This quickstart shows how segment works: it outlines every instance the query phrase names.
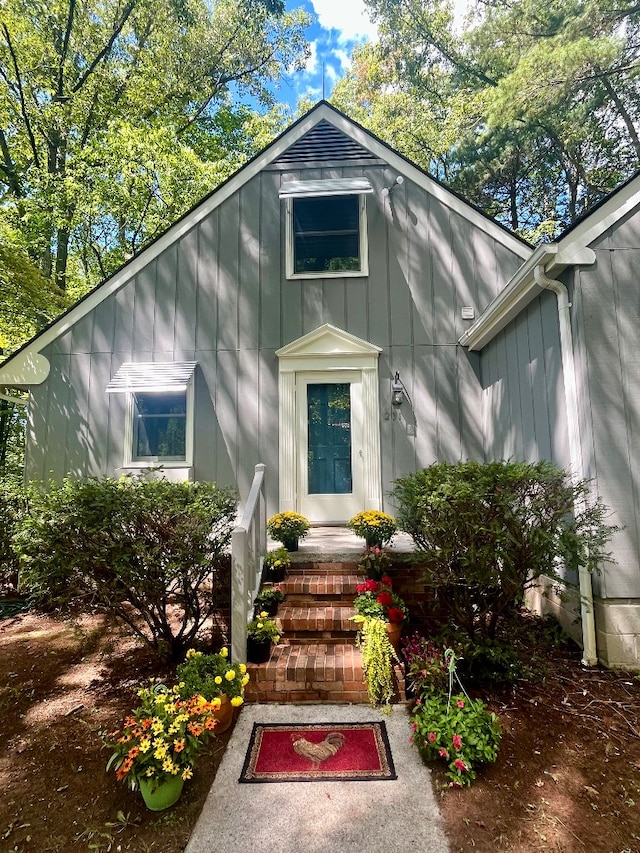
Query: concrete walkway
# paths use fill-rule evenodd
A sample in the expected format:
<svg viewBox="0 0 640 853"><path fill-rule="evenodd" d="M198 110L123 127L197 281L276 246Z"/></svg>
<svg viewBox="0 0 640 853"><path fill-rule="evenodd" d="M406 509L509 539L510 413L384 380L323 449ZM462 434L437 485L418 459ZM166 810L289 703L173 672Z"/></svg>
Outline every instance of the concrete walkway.
<svg viewBox="0 0 640 853"><path fill-rule="evenodd" d="M365 705L269 705L244 705L199 819L185 853L229 853L261 851L272 853L385 853L412 851L424 853L449 853L432 787L430 771L423 765L416 749L409 743L410 729L406 707L395 705L388 717ZM380 719L386 723L398 780L363 782L318 782L238 784L254 721L283 723L372 721Z"/></svg>

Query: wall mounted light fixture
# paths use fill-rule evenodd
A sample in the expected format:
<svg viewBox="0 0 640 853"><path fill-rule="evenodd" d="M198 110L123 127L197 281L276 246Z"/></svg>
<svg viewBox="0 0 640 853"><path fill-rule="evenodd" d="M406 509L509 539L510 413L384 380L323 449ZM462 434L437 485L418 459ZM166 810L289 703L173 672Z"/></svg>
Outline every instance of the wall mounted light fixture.
<svg viewBox="0 0 640 853"><path fill-rule="evenodd" d="M391 401L393 406L397 407L402 405L405 393L403 384L400 379L399 372L397 370L395 376L391 383Z"/></svg>
<svg viewBox="0 0 640 853"><path fill-rule="evenodd" d="M382 191L383 195L390 195L398 186L402 186L404 182L404 177L398 174L393 183L390 187L384 187Z"/></svg>

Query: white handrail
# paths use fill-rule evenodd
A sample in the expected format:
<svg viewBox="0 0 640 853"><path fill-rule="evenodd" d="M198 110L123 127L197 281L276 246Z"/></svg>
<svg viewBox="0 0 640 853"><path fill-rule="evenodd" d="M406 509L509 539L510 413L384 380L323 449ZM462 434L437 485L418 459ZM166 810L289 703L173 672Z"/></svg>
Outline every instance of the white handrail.
<svg viewBox="0 0 640 853"><path fill-rule="evenodd" d="M234 528L232 536L231 587L231 658L235 663L246 662L246 636L247 626L252 616L253 602L259 588L263 561L266 550L266 503L264 483L266 466L261 463L255 466L255 473L240 524Z"/></svg>

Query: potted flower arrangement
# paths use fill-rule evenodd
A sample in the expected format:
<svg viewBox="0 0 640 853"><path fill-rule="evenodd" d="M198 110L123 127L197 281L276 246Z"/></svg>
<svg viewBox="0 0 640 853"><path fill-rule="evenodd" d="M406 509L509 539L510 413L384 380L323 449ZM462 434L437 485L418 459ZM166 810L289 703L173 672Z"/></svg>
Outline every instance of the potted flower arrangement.
<svg viewBox="0 0 640 853"><path fill-rule="evenodd" d="M270 585L262 587L255 599L254 604L257 616L261 612L266 612L268 616L273 616L277 615L278 605L285 599L285 595L278 585Z"/></svg>
<svg viewBox="0 0 640 853"><path fill-rule="evenodd" d="M391 562L389 555L381 548L377 546L367 547L363 553L358 564L359 571L366 575L367 578L380 581L383 576L387 576L390 568Z"/></svg>
<svg viewBox="0 0 640 853"><path fill-rule="evenodd" d="M375 510L366 510L358 513L349 520L346 526L353 531L355 535L365 539L368 548L376 546L380 547L391 540L397 529L397 525L393 517L383 512Z"/></svg>
<svg viewBox="0 0 640 853"><path fill-rule="evenodd" d="M285 511L276 514L270 517L267 522L267 531L270 537L274 540L282 542L285 548L289 551L298 551L298 540L304 538L307 534L310 527L310 521L304 516L292 511Z"/></svg>
<svg viewBox="0 0 640 853"><path fill-rule="evenodd" d="M132 790L140 790L147 807L152 810L164 810L179 800L184 782L192 777L195 760L200 750L212 734L217 724L213 712L221 705L218 698L210 702L198 694L182 700L178 685L170 689L163 684L153 682L137 691L141 705L125 718L123 728L111 734L108 745L114 750L107 764L107 770L115 768L117 780L126 782Z"/></svg>
<svg viewBox="0 0 640 853"><path fill-rule="evenodd" d="M185 661L177 667L176 672L180 697L185 699L193 695L203 696L209 703L219 698L221 707L214 714L218 724L216 732L220 734L229 728L233 720L233 710L243 704L245 687L249 680L245 664L232 665L228 659L228 649L224 646L218 653L206 654L192 649L188 650Z"/></svg>
<svg viewBox="0 0 640 853"><path fill-rule="evenodd" d="M266 611L263 611L247 625L247 660L254 663L264 663L269 659L271 643L278 644L282 633L276 622L268 618Z"/></svg>
<svg viewBox="0 0 640 853"><path fill-rule="evenodd" d="M280 548L270 551L265 555L263 563L263 577L265 581L278 582L284 580L285 574L291 563L289 553L285 547Z"/></svg>
<svg viewBox="0 0 640 853"><path fill-rule="evenodd" d="M377 619L385 623L385 628L395 649L399 648L400 637L402 624L408 615L408 609L402 598L392 591L392 579L388 576L383 576L379 582L368 578L363 584L357 584L356 590L358 594L354 602L354 608L359 615Z"/></svg>

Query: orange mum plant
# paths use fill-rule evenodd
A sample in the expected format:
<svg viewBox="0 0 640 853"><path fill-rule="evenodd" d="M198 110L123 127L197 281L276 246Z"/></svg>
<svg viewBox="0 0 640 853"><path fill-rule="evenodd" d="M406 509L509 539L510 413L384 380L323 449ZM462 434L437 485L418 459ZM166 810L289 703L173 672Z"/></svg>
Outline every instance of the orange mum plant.
<svg viewBox="0 0 640 853"><path fill-rule="evenodd" d="M220 698L208 702L199 694L183 700L179 697L180 685L169 689L164 684L152 682L149 687L142 688L137 692L142 704L125 719L123 729L110 734L108 744L114 750L107 764L107 770L115 768L117 780L126 782L133 790L139 789L139 779L145 778L158 785L166 779L180 775L184 781L192 777L196 756L213 732L217 723L212 713L220 708Z"/></svg>

